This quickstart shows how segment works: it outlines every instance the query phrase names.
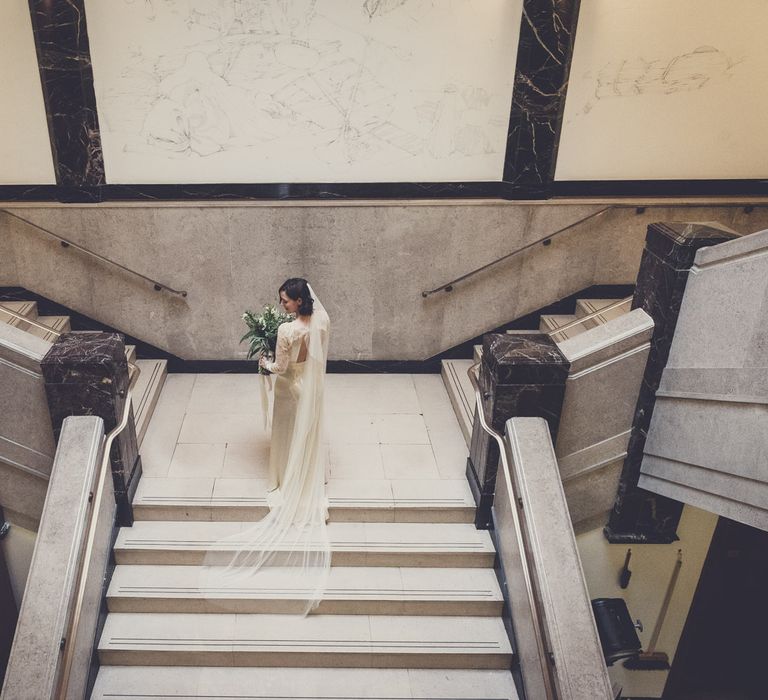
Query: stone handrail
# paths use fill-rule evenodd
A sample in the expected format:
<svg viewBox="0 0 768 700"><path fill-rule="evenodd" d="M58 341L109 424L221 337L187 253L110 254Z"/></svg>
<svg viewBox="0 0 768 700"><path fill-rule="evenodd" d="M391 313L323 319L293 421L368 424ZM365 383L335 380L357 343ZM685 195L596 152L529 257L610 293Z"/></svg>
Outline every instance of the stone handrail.
<svg viewBox="0 0 768 700"><path fill-rule="evenodd" d="M576 700L611 700L613 694L599 639L547 423L543 418L520 417L507 420L505 440L508 469L499 469L494 504L494 535L506 583L506 588L525 690L528 697ZM542 668L534 628L536 614L543 620L551 668ZM538 612L531 609L526 589L531 585L537 594ZM520 572L520 562L527 559L531 582L523 581ZM514 529L517 520L522 531L525 551L521 551ZM554 679L554 696L549 693L547 675Z"/></svg>
<svg viewBox="0 0 768 700"><path fill-rule="evenodd" d="M64 419L51 477L2 692L1 699L32 698L43 700L51 698L83 698L86 694L92 651L94 646L106 567L109 559L116 506L111 478L105 480L101 498L93 498L104 451L104 426L101 417L77 416ZM67 639L75 600L82 578L85 578L79 624L71 638ZM81 554L86 543L91 511L95 520L95 536L90 553L88 571L83 570ZM73 657L72 670L67 687L63 692L58 689L62 672L65 649L70 649Z"/></svg>

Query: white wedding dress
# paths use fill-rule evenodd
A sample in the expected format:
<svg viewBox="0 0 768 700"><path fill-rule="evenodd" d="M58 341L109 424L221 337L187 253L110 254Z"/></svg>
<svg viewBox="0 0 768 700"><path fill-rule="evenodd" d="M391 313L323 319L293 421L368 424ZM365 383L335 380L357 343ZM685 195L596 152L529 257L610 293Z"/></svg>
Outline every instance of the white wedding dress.
<svg viewBox="0 0 768 700"><path fill-rule="evenodd" d="M321 437L322 411L330 324L328 315L310 287L315 309L307 325L298 320L284 324L279 328L276 359L266 367L276 374L270 463L269 502L270 512L260 521L231 536L219 541L206 558L206 579L202 584L207 591L249 589L259 575L264 579L276 573L266 568L281 567L279 575L291 575L294 590L300 589L304 615L320 602L326 587L331 557L327 528L328 505L325 490L325 468L326 454Z"/></svg>

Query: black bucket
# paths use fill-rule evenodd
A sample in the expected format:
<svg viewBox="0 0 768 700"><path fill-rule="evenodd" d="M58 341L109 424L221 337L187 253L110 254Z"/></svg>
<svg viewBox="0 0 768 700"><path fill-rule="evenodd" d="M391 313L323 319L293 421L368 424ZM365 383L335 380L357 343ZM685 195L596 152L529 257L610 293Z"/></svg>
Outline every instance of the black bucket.
<svg viewBox="0 0 768 700"><path fill-rule="evenodd" d="M607 665L611 666L618 660L637 656L641 649L641 644L624 599L620 598L598 598L591 601L594 616L601 643L602 649Z"/></svg>

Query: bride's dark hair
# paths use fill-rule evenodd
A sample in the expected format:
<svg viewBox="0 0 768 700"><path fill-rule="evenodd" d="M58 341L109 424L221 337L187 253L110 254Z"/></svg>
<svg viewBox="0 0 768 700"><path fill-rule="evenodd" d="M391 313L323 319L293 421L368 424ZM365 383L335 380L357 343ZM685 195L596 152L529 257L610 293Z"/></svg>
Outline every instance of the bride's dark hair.
<svg viewBox="0 0 768 700"><path fill-rule="evenodd" d="M311 315L313 312L313 306L314 300L311 295L307 281L302 278L290 278L283 283L279 288L278 293L283 292L291 299L295 301L301 298L302 302L300 308L301 315Z"/></svg>

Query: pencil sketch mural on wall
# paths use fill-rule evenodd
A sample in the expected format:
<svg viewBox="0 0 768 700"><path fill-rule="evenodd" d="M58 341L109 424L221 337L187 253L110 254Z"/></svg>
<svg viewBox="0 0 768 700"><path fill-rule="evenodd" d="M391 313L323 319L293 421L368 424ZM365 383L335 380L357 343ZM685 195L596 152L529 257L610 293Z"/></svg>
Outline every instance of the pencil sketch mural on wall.
<svg viewBox="0 0 768 700"><path fill-rule="evenodd" d="M654 94L665 95L712 87L719 81L730 78L732 70L738 63L716 48L708 46L701 46L689 52L666 59L647 61L639 57L632 60L623 60L609 63L600 70L595 79L595 90L591 100L586 103L583 110L585 114L591 111L594 101L619 97L640 96Z"/></svg>
<svg viewBox="0 0 768 700"><path fill-rule="evenodd" d="M307 182L500 180L503 167L521 1L485 0L481 5L469 0L138 0L87 0L86 7L108 182Z"/></svg>
<svg viewBox="0 0 768 700"><path fill-rule="evenodd" d="M768 101L762 91L755 88L768 80L768 48L759 29L768 23L768 4L761 0L741 0L737 5L689 0L581 0L580 11L556 171L556 180L754 178L768 177L768 139L761 123Z"/></svg>

